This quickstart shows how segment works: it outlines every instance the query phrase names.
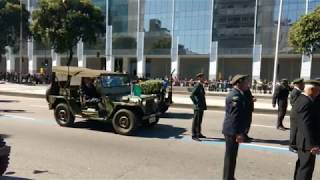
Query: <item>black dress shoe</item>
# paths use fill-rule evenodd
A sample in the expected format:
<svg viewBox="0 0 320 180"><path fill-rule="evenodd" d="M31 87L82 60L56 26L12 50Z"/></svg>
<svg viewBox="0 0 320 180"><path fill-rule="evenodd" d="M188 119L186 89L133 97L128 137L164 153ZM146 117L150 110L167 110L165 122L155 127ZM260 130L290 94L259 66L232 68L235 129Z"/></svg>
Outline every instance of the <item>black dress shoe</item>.
<svg viewBox="0 0 320 180"><path fill-rule="evenodd" d="M294 152L292 153L297 153L297 150L291 147L289 147L289 151Z"/></svg>
<svg viewBox="0 0 320 180"><path fill-rule="evenodd" d="M277 129L280 130L285 131L290 129L283 126L278 126Z"/></svg>
<svg viewBox="0 0 320 180"><path fill-rule="evenodd" d="M201 141L198 137L194 136L192 136L192 139L199 142Z"/></svg>
<svg viewBox="0 0 320 180"><path fill-rule="evenodd" d="M247 139L245 136L244 141L246 143L251 143L253 140L253 138L248 137Z"/></svg>
<svg viewBox="0 0 320 180"><path fill-rule="evenodd" d="M201 134L201 135L198 136L198 138L207 138L207 137Z"/></svg>

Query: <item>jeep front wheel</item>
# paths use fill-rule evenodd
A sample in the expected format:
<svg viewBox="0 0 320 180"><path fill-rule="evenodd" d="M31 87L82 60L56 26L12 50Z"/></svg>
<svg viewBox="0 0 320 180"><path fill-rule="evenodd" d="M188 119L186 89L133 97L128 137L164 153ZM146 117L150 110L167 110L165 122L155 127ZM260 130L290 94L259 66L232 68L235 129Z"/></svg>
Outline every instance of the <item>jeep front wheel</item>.
<svg viewBox="0 0 320 180"><path fill-rule="evenodd" d="M71 127L74 123L75 118L73 114L71 112L67 104L63 103L61 103L57 105L54 111L54 114L56 122L61 126L66 127Z"/></svg>
<svg viewBox="0 0 320 180"><path fill-rule="evenodd" d="M132 111L124 109L120 109L115 115L112 121L112 124L114 129L117 134L126 135L132 135L135 130L137 129L138 125L137 117L136 116Z"/></svg>

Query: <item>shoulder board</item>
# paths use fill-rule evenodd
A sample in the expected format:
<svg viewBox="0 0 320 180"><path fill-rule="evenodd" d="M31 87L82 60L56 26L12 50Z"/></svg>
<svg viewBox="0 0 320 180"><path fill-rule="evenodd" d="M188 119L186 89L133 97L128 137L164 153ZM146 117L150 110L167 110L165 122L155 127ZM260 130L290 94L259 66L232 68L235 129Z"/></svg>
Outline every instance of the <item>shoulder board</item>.
<svg viewBox="0 0 320 180"><path fill-rule="evenodd" d="M234 101L236 101L240 99L239 96L233 96L232 99Z"/></svg>

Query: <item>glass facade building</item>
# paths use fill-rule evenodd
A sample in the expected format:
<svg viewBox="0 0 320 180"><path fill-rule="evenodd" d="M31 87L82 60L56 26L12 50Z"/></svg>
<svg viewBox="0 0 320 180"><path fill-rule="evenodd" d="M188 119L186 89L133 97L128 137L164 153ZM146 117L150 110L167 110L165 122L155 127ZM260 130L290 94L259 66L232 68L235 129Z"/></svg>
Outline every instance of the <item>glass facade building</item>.
<svg viewBox="0 0 320 180"><path fill-rule="evenodd" d="M260 79L272 80L276 42L280 0L91 0L95 5L101 8L106 17L106 27L113 30L109 39L106 31L105 37L100 37L96 45L84 44L82 52L85 58L80 64L87 67L99 69L112 65L111 70L124 71L134 75L138 74L153 77L163 77L169 74L173 69L177 70L175 75L181 78L192 78L196 72L204 72L210 78L226 79L238 73L253 74L253 53L257 46L261 47ZM301 54L297 54L288 44L288 33L290 28L300 17L313 10L320 5L320 0L283 0L283 5L280 25L278 78L287 78L291 79L299 77L301 68ZM37 65L32 71L38 71L44 64L51 68L53 54L42 45L33 42L32 56ZM320 66L320 58L316 53L312 62L311 77L320 76L320 72L316 71ZM28 0L31 10L37 7L37 0ZM73 65L80 65L76 58ZM63 64L63 54L59 63ZM112 52L106 56L106 52ZM142 57L137 55L142 53Z"/></svg>

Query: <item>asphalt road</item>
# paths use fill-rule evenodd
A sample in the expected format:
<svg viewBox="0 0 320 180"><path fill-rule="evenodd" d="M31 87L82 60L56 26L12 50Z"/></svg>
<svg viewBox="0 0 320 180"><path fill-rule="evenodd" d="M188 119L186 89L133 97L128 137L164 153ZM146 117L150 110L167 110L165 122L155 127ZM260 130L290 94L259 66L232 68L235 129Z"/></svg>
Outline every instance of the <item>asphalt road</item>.
<svg viewBox="0 0 320 180"><path fill-rule="evenodd" d="M40 99L0 96L0 133L4 135L7 141L12 147L10 166L4 179L121 179L221 179L222 174L224 151L224 143L222 139L221 129L224 113L220 111L206 111L203 126L203 133L210 138L199 143L190 139L190 130L192 115L192 109L172 109L160 119L160 123L153 128L140 129L135 136L128 137L115 134L110 125L94 121L86 121L79 119L75 128L62 128L55 123L52 111L48 110L45 100ZM292 179L297 156L287 150L287 140L290 132L279 131L274 128L276 116L255 114L250 135L256 139L254 143L241 145L239 153L236 174L238 180L267 180L271 179L278 180ZM314 179L320 179L320 167L318 161L314 174ZM285 123L288 127L288 117Z"/></svg>

